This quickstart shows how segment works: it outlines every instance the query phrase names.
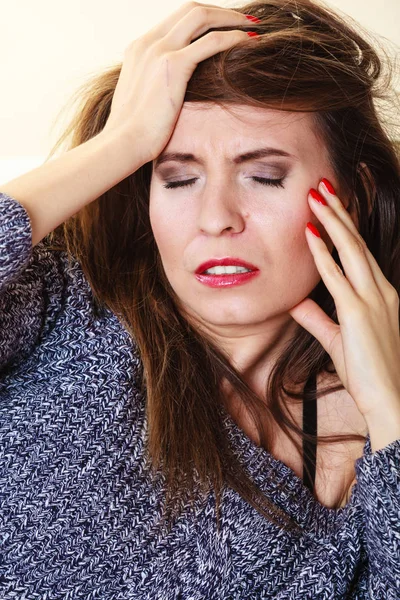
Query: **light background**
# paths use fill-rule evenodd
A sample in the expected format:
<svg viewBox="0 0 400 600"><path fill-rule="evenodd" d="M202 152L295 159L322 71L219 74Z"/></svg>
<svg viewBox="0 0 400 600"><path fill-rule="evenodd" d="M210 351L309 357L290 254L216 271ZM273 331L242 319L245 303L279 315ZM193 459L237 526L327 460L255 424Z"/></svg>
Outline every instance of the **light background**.
<svg viewBox="0 0 400 600"><path fill-rule="evenodd" d="M149 6L149 11L145 11L145 3L134 0L114 0L110 2L95 0L71 0L67 3L59 3L49 0L17 0L3 5L0 44L1 55L0 68L1 77L0 114L1 145L0 150L0 184L5 182L43 163L46 157L68 120L68 111L60 112L76 90L85 80L100 69L122 60L124 50L131 41L148 30L182 4L182 0L154 0ZM400 0L326 0L324 3L355 19L373 34L380 36L389 43L389 52L398 57L400 46ZM239 5L237 0L228 1L216 0L213 4L225 7ZM396 88L400 91L400 82L396 82Z"/></svg>

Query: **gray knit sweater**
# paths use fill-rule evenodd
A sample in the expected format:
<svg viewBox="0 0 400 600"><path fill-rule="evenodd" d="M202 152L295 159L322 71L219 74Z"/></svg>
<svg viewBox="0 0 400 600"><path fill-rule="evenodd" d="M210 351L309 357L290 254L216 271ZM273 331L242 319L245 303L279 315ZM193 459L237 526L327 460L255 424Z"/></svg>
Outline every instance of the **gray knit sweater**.
<svg viewBox="0 0 400 600"><path fill-rule="evenodd" d="M278 600L400 599L400 439L372 454L368 436L362 457L355 462L357 481L347 506L336 511L320 504L290 468L253 443L228 415L224 421L229 435L247 470L270 499L286 510L302 527L302 535L290 534L264 518L229 487L224 488L221 511L222 527L218 534L215 524L215 497L212 492L197 508L181 515L170 532L161 535L157 527L164 490L161 479L153 480L145 462L146 419L145 399L134 380L141 366L138 348L112 311L94 314L92 291L78 263L69 265L65 254L52 251L43 240L32 249L30 217L16 199L0 193L0 600L145 600L239 600L274 599Z"/></svg>

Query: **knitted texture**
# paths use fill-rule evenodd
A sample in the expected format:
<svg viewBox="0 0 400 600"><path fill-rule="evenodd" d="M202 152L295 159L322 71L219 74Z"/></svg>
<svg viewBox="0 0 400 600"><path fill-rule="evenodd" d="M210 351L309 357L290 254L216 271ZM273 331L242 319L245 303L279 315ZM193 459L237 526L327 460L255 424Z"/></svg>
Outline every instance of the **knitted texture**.
<svg viewBox="0 0 400 600"><path fill-rule="evenodd" d="M216 530L215 494L211 491L191 510L184 511L169 533L158 528L165 491L163 478L153 476L146 463L147 418L146 401L137 384L141 366L138 348L117 317L109 309L95 315L92 291L77 261L69 264L66 254L52 251L43 240L32 249L31 223L27 211L16 199L0 194L0 600L40 600L248 600L271 599L281 600L400 599L400 439L372 454L368 436L362 456L355 462L357 481L347 505L337 511L321 505L291 469L251 441L228 414L223 418L231 441L248 473L275 504L285 509L302 528L301 534L289 533L268 521L227 485L222 493L221 530Z"/></svg>

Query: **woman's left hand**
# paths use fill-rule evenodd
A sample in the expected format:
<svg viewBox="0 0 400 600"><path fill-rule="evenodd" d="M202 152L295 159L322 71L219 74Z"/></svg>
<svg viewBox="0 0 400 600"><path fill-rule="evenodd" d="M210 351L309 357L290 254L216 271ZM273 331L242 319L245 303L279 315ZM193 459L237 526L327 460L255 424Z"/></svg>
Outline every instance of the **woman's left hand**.
<svg viewBox="0 0 400 600"><path fill-rule="evenodd" d="M387 416L393 411L397 419L400 412L400 346L399 323L399 294L385 277L346 209L336 195L329 193L321 181L317 187L328 206L321 204L308 195L309 206L327 232L338 252L345 274L332 257L324 241L306 228L306 237L317 268L336 305L339 326L310 298L306 298L289 311L290 315L319 341L331 358L341 381L367 422L373 421L376 416L386 412Z"/></svg>

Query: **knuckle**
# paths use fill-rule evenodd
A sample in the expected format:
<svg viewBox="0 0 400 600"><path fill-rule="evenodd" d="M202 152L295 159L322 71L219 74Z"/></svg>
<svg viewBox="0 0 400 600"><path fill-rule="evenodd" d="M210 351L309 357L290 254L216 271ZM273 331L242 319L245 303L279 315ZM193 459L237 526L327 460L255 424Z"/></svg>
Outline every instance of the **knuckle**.
<svg viewBox="0 0 400 600"><path fill-rule="evenodd" d="M339 265L335 262L331 264L325 268L325 272L323 273L323 277L325 277L329 279L335 278L339 276L342 277L344 276L343 272Z"/></svg>
<svg viewBox="0 0 400 600"><path fill-rule="evenodd" d="M340 266L336 263L335 264L332 268L332 274L333 276L337 276L344 277L344 275L343 271Z"/></svg>
<svg viewBox="0 0 400 600"><path fill-rule="evenodd" d="M208 35L209 38L212 43L217 45L221 43L223 38L222 35L223 35L222 32L218 31L211 31L213 32L209 32Z"/></svg>
<svg viewBox="0 0 400 600"><path fill-rule="evenodd" d="M332 273L335 277L336 276L344 277L344 273L341 267L335 261L335 263L332 267Z"/></svg>
<svg viewBox="0 0 400 600"><path fill-rule="evenodd" d="M201 5L197 5L195 4L191 11L195 13L195 17L200 21L205 21L208 17L208 12L207 8Z"/></svg>
<svg viewBox="0 0 400 600"><path fill-rule="evenodd" d="M399 295L396 289L393 285L388 282L386 296L387 294L388 302L389 302L395 306L397 306L400 304L400 300Z"/></svg>
<svg viewBox="0 0 400 600"><path fill-rule="evenodd" d="M131 41L125 49L124 52L124 56L131 54L141 48L145 45L145 41L142 35L140 37L135 39Z"/></svg>
<svg viewBox="0 0 400 600"><path fill-rule="evenodd" d="M356 252L361 255L365 253L366 245L365 241L359 236L355 236L351 241L350 243L351 247L351 251Z"/></svg>
<svg viewBox="0 0 400 600"><path fill-rule="evenodd" d="M185 6L190 9L194 9L195 8L200 7L202 6L198 3L194 1L188 1L190 2L186 2Z"/></svg>

